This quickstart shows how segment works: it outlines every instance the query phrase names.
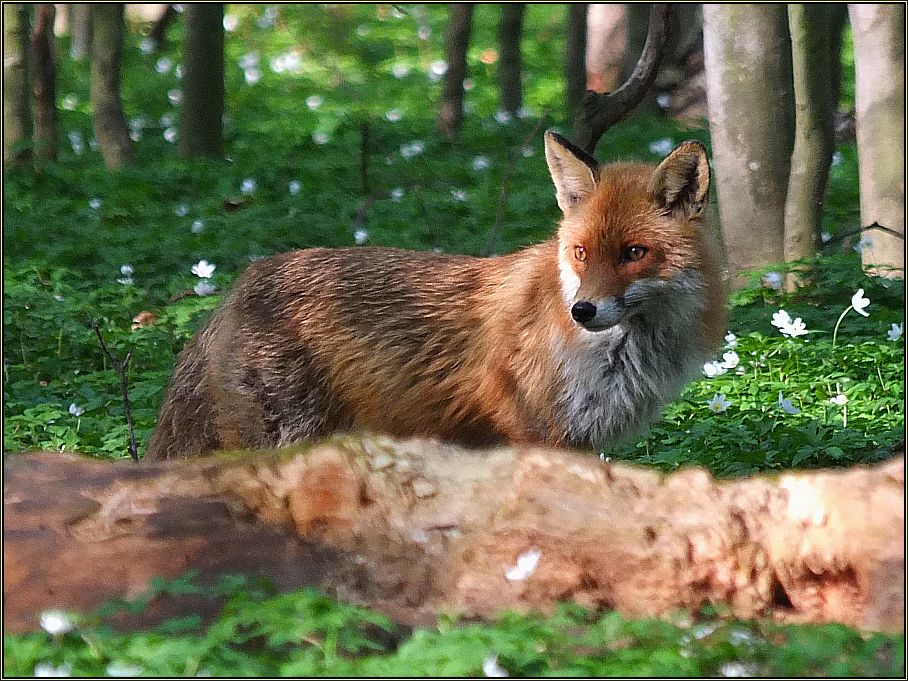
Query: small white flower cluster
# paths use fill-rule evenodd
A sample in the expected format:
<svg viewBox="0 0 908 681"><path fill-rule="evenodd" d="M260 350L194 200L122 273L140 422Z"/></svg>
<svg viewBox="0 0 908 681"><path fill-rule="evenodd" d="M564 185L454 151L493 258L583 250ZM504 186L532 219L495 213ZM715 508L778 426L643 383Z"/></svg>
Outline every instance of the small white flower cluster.
<svg viewBox="0 0 908 681"><path fill-rule="evenodd" d="M118 279L118 283L125 285L132 285L134 282L131 275L132 275L134 271L131 265L127 264L121 265L120 271L123 277Z"/></svg>
<svg viewBox="0 0 908 681"><path fill-rule="evenodd" d="M209 263L205 260L201 260L191 267L191 272L202 279L210 279L217 265ZM212 284L206 281L199 281L194 288L194 292L200 296L204 296L212 294L216 289Z"/></svg>
<svg viewBox="0 0 908 681"><path fill-rule="evenodd" d="M244 72L244 79L248 85L254 85L261 79L261 72L258 67L259 61L259 54L255 50L242 56L238 61L238 65Z"/></svg>
<svg viewBox="0 0 908 681"><path fill-rule="evenodd" d="M413 140L410 144L404 145L400 147L400 154L405 160L416 156L422 153L425 148L424 143L420 140Z"/></svg>
<svg viewBox="0 0 908 681"><path fill-rule="evenodd" d="M675 146L673 141L668 138L663 138L650 143L648 148L653 153L663 156L667 156Z"/></svg>
<svg viewBox="0 0 908 681"><path fill-rule="evenodd" d="M777 327L782 334L788 337L794 338L798 336L809 334L805 325L800 317L793 320L785 309L781 309L773 315L771 324Z"/></svg>

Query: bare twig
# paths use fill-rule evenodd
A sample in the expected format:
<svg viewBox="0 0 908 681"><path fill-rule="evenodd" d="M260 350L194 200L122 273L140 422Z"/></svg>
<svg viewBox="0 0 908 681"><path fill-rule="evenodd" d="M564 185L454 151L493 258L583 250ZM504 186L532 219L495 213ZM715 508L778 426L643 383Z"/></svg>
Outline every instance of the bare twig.
<svg viewBox="0 0 908 681"><path fill-rule="evenodd" d="M866 226L859 227L839 233L831 237L828 242L823 243L825 247L845 239L860 234L865 231L872 230L878 230L892 235L903 240L906 236L902 232L883 226L876 222Z"/></svg>
<svg viewBox="0 0 908 681"><path fill-rule="evenodd" d="M549 112L548 108L540 117L536 125L532 131L516 150L512 152L511 157L502 182L502 188L497 207L495 220L494 224L482 253L483 256L488 257L491 253L499 234L509 182L516 165L518 159L523 150L537 135L543 123L547 119Z"/></svg>
<svg viewBox="0 0 908 681"><path fill-rule="evenodd" d="M131 414L130 403L128 396L128 387L126 373L132 354L132 348L127 354L125 360L121 363L115 359L108 349L105 343L98 324L94 320L89 318L87 321L88 325L94 330L99 340L102 349L115 371L119 374L120 378L125 414L128 426L130 439L129 452L134 461L139 459L138 454L134 426Z"/></svg>

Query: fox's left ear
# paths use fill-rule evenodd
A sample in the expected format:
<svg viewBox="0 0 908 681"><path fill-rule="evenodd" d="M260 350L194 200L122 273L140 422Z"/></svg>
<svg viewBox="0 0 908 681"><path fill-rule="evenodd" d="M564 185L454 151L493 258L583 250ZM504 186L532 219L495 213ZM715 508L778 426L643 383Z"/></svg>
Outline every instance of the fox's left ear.
<svg viewBox="0 0 908 681"><path fill-rule="evenodd" d="M669 154L655 170L650 182L649 189L657 204L664 214L682 218L689 218L700 214L708 200L710 177L710 170L705 147L700 141L690 140L680 144Z"/></svg>
<svg viewBox="0 0 908 681"><path fill-rule="evenodd" d="M544 142L546 160L556 189L556 199L561 210L565 213L593 191L599 180L599 165L594 158L571 143L557 132L550 130L545 133Z"/></svg>

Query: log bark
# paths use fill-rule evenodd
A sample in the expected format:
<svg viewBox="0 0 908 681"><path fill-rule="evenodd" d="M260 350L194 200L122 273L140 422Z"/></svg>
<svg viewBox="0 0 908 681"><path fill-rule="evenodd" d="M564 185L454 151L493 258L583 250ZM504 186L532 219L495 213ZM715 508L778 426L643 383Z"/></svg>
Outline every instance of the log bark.
<svg viewBox="0 0 908 681"><path fill-rule="evenodd" d="M616 609L629 616L656 616L709 604L726 605L738 617L770 616L787 622L840 622L866 630L900 631L904 620L904 459L835 471L798 472L720 482L698 468L667 474L564 451L535 447L476 451L420 440L396 442L383 437L343 437L277 452L196 461L147 464L98 462L58 452L6 456L4 478L4 625L10 632L35 629L39 614L47 608L89 609L108 599L142 594L150 576L176 577L195 567L206 577L230 572L270 578L282 590L316 584L342 599L368 605L405 624L428 624L442 611L489 618L503 610L551 612L560 600ZM509 571L528 552L539 552L536 569L516 580Z"/></svg>

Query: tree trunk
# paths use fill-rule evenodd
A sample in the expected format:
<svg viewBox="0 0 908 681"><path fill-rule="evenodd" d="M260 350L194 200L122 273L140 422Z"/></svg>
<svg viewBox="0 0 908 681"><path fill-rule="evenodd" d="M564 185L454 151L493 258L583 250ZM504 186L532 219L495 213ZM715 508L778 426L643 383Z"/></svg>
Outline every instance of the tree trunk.
<svg viewBox="0 0 908 681"><path fill-rule="evenodd" d="M704 26L704 52L708 99L719 210L731 274L784 261L784 245L785 206L793 145L794 111L791 53L786 6L778 4L707 4L703 6Z"/></svg>
<svg viewBox="0 0 908 681"><path fill-rule="evenodd" d="M90 57L93 35L93 17L92 4L82 3L69 5L70 20L69 21L71 42L70 47L70 55L73 60L81 60Z"/></svg>
<svg viewBox="0 0 908 681"><path fill-rule="evenodd" d="M4 3L3 7L4 53L3 81L4 103L4 163L13 166L24 166L31 161L31 140L32 134L31 101L29 78L29 4Z"/></svg>
<svg viewBox="0 0 908 681"><path fill-rule="evenodd" d="M106 167L111 170L118 170L133 163L133 157L129 133L120 97L120 82L124 37L124 5L120 3L103 3L92 5L92 22L93 28L91 82L92 117L94 132Z"/></svg>
<svg viewBox="0 0 908 681"><path fill-rule="evenodd" d="M154 23L150 31L148 36L154 46L154 50L160 50L166 40L167 31L177 18L178 13L172 4L166 4L164 9L160 16Z"/></svg>
<svg viewBox="0 0 908 681"><path fill-rule="evenodd" d="M53 31L55 16L55 8L53 4L35 4L35 23L31 38L31 51L33 70L35 117L35 125L34 136L36 157L41 160L50 161L56 160L58 149L57 144L58 130L56 100L56 43Z"/></svg>
<svg viewBox="0 0 908 681"><path fill-rule="evenodd" d="M624 69L627 41L626 5L617 3L597 3L588 5L586 39L586 62L587 80L585 88L599 93L609 91L615 85ZM582 89L577 99L578 104L583 93Z"/></svg>
<svg viewBox="0 0 908 681"><path fill-rule="evenodd" d="M516 117L523 104L521 42L526 5L522 3L502 3L501 8L501 15L498 35L499 47L498 77L500 90L499 109L508 112L512 117Z"/></svg>
<svg viewBox="0 0 908 681"><path fill-rule="evenodd" d="M821 230L829 169L834 148L834 89L829 64L831 55L830 38L830 12L828 3L787 5L792 48L793 79L795 96L795 135L785 212L784 254L786 262L807 258L816 252Z"/></svg>
<svg viewBox="0 0 908 681"><path fill-rule="evenodd" d="M586 63L587 39L587 17L588 5L583 3L570 3L567 7L567 20L565 36L564 70L565 86L565 107L568 120L572 117L580 104L587 89L587 68Z"/></svg>
<svg viewBox="0 0 908 681"><path fill-rule="evenodd" d="M455 3L449 6L451 14L449 19L446 43L447 70L444 77L443 99L437 122L438 130L454 140L459 133L463 119L463 84L467 70L466 55L472 27L473 4L465 3Z"/></svg>
<svg viewBox="0 0 908 681"><path fill-rule="evenodd" d="M873 229L863 232L872 242L872 247L862 248L862 261L876 274L904 277L905 227L904 180L905 160L904 134L905 96L905 33L905 6L900 4L850 4L849 12L854 38L855 59L856 121L862 225L877 223L898 232L900 236Z"/></svg>
<svg viewBox="0 0 908 681"><path fill-rule="evenodd" d="M367 437L340 437L292 451L181 463L132 464L93 461L69 454L47 453L7 456L4 478L4 625L7 631L35 629L39 614L47 608L90 609L107 600L143 593L151 576L176 577L195 567L206 582L222 572L269 578L282 590L315 584L410 624L431 624L439 611L491 618L502 610L551 612L563 600L594 608L611 607L633 617L665 615L680 608L695 611L707 604L726 608L736 617L770 616L788 622L841 622L858 628L900 631L904 624L904 458L850 470L789 473L720 482L696 468L665 476L644 468L602 462L595 456L537 447L476 451L419 440L400 441ZM533 553L539 562L522 576L509 575L521 556Z"/></svg>
<svg viewBox="0 0 908 681"><path fill-rule="evenodd" d="M182 97L180 125L178 144L181 155L185 157L207 156L220 159L223 155L223 143L222 124L225 102L223 4L189 3L184 8L184 41L183 45L184 73L182 80Z"/></svg>
<svg viewBox="0 0 908 681"><path fill-rule="evenodd" d="M830 55L829 64L831 87L830 96L834 115L839 109L839 102L841 95L842 67L842 47L844 30L848 17L848 9L846 3L827 3L829 38L829 49Z"/></svg>

